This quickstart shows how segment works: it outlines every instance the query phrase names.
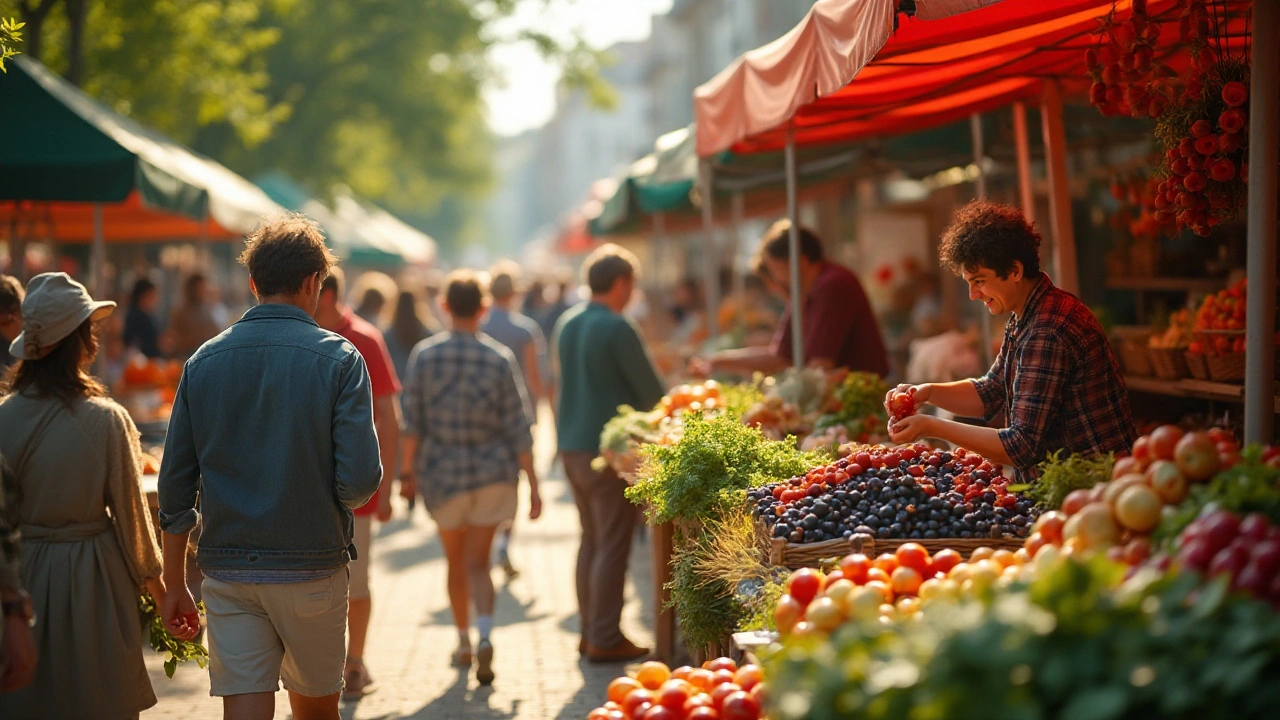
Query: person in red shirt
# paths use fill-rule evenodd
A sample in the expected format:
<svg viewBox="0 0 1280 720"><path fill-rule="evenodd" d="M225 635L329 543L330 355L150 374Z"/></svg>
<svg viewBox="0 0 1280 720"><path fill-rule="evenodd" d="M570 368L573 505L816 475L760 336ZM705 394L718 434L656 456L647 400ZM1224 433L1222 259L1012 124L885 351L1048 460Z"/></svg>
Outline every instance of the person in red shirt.
<svg viewBox="0 0 1280 720"><path fill-rule="evenodd" d="M358 550L358 558L349 564L350 578L348 623L349 627L348 655L346 661L344 698L354 699L374 691L374 682L362 660L371 612L369 573L372 538L372 519L375 514L381 523L391 518L391 496L390 485L395 469L395 454L399 439L400 416L397 398L401 388L382 334L379 330L358 316L343 302L344 278L340 268L334 267L323 283L314 320L324 329L337 333L353 344L365 362L371 382L374 421L383 471L383 481L377 493L368 503L354 511L355 519L354 541Z"/></svg>
<svg viewBox="0 0 1280 720"><path fill-rule="evenodd" d="M799 267L803 305L804 358L806 365L870 372L883 376L889 374L889 364L884 342L874 314L860 282L850 270L825 258L820 239L808 227L798 229L800 250ZM773 374L790 367L792 362L792 309L788 309L770 345L725 351L694 360L692 369L700 375L720 372ZM789 236L791 226L790 220L783 219L774 223L761 239L755 261L756 274L789 297L790 287Z"/></svg>

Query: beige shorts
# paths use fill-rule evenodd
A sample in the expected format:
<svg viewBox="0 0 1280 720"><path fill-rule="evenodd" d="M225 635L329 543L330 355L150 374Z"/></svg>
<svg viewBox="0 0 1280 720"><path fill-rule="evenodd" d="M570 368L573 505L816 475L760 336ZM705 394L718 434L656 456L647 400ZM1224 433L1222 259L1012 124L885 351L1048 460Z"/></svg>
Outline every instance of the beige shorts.
<svg viewBox="0 0 1280 720"><path fill-rule="evenodd" d="M229 583L206 577L202 586L207 611L210 658L211 695L220 697L277 691L281 680L286 690L310 697L321 697L342 691L346 649L346 631L348 588L348 572L340 570L329 578L301 583L279 584Z"/></svg>
<svg viewBox="0 0 1280 720"><path fill-rule="evenodd" d="M496 526L515 517L518 501L517 484L512 481L487 485L480 488L451 496L446 501L435 507L428 506L428 511L441 530L453 530L465 527L485 527Z"/></svg>
<svg viewBox="0 0 1280 720"><path fill-rule="evenodd" d="M354 525L353 542L357 549L357 558L347 565L350 572L349 597L351 600L370 598L369 571L372 552L371 548L372 526L373 516L367 515L354 517Z"/></svg>

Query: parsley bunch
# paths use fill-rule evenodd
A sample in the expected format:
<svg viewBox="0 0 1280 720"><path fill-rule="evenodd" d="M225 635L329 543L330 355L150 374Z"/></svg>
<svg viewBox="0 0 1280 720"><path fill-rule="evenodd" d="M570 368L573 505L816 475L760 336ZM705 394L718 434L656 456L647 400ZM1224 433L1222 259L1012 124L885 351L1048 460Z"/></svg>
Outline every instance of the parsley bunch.
<svg viewBox="0 0 1280 720"><path fill-rule="evenodd" d="M139 611L143 626L148 632L151 645L154 651L168 654L163 666L167 677L172 678L178 664L193 661L202 669L207 668L208 658L208 651L206 647L195 640L185 641L173 637L164 626L163 620L154 600L149 594L144 592L139 599ZM200 602L197 607L202 616L205 612L204 603Z"/></svg>

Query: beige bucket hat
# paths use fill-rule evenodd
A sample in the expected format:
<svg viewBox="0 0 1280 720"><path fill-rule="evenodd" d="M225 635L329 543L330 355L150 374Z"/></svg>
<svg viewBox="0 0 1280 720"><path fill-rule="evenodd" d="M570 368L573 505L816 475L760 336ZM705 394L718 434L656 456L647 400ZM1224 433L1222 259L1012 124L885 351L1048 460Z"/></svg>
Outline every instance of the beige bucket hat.
<svg viewBox="0 0 1280 720"><path fill-rule="evenodd" d="M45 356L74 331L87 319L99 320L110 315L117 306L113 301L94 301L84 286L63 272L38 274L28 282L22 308L22 331L10 345L10 355L22 360L36 360Z"/></svg>

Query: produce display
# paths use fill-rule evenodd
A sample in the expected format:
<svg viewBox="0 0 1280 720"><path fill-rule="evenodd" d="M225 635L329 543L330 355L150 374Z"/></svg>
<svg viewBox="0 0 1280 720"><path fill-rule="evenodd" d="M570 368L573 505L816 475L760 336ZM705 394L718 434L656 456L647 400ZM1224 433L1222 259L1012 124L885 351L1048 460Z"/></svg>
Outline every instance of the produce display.
<svg viewBox="0 0 1280 720"><path fill-rule="evenodd" d="M1034 517L1033 502L1010 491L998 465L962 448L951 451L939 450L921 444L896 447L872 446L783 482L770 483L747 492L757 517L765 524L770 536L794 543L819 542L864 534L873 538L932 540L943 538L1026 537Z"/></svg>
<svg viewBox="0 0 1280 720"><path fill-rule="evenodd" d="M1245 331L1247 299L1247 280L1243 278L1232 286L1216 294L1207 296L1196 313L1193 328L1194 339L1189 346L1190 352L1209 355L1221 355L1245 352Z"/></svg>
<svg viewBox="0 0 1280 720"><path fill-rule="evenodd" d="M832 448L847 442L870 442L877 437L886 417L883 405L883 398L888 389L881 377L876 374L843 370L828 371L818 368L807 368L802 370L789 369L776 377L763 380L760 384L764 394L760 401L747 408L742 417L744 423L758 428L770 439L781 440L788 436L795 436L805 449ZM805 445L810 436L817 436Z"/></svg>
<svg viewBox="0 0 1280 720"><path fill-rule="evenodd" d="M721 657L704 663L701 667L682 666L673 670L663 663L652 661L641 664L634 674L616 678L608 686L606 703L587 714L587 720L759 720L762 716L764 686L762 668L749 664L740 666L730 658Z"/></svg>
<svg viewBox="0 0 1280 720"><path fill-rule="evenodd" d="M1150 336L1148 343L1149 347L1156 349L1185 349L1192 343L1194 327L1194 319L1189 309L1183 308L1171 314L1168 326L1163 332Z"/></svg>

